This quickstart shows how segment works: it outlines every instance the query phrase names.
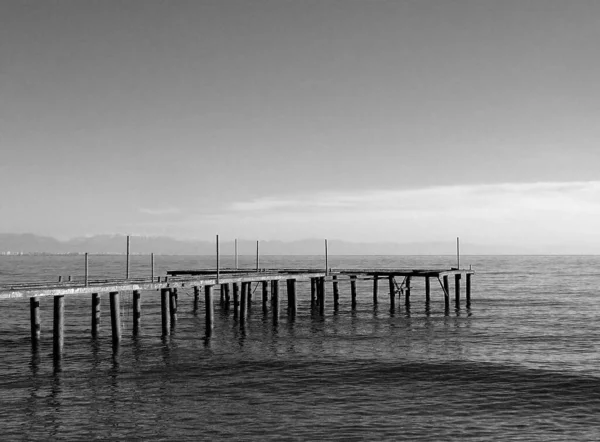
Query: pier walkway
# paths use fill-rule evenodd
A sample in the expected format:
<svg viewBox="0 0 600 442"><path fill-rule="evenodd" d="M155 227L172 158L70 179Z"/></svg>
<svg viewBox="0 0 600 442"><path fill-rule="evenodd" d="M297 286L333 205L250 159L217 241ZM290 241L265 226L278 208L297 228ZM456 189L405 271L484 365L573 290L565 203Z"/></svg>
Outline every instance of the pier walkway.
<svg viewBox="0 0 600 442"><path fill-rule="evenodd" d="M425 303L429 308L433 280L437 280L444 296L445 311L450 309L450 279L454 278L454 298L456 310L461 308L461 278L465 277L465 306L470 309L471 299L471 277L475 271L464 269L394 269L390 268L340 269L275 269L261 268L256 270L240 269L200 269L168 271L166 276L143 278L105 279L87 280L87 270L84 280L7 284L0 286L0 300L30 298L31 345L34 352L38 349L41 336L40 311L40 297L53 297L53 355L55 360L60 360L64 346L64 310L65 297L91 295L91 333L94 338L99 333L101 293L109 293L112 337L113 346L119 346L122 332L120 306L120 293L133 292L133 335L139 334L141 329L142 303L142 291L161 291L161 314L162 336L169 335L172 326L177 320L178 289L194 288L194 313L200 309L202 289L204 291L205 329L207 338L214 332L214 294L218 289L220 306L225 309L233 308L233 316L243 328L247 317L248 306L252 300L251 284L255 283L260 286L263 315L271 315L275 325L280 318L280 284L285 280L287 295L287 314L294 318L297 313L296 281L310 281L311 310L323 316L329 301L335 310L339 309L339 282L349 282L351 298L350 308L357 309L357 280L373 280L372 297L374 306L379 303L379 286L387 283L387 296L391 311L395 309L396 303L403 295L406 308L410 308L411 296L411 281L415 278L425 278ZM332 296L326 296L326 283L332 284Z"/></svg>

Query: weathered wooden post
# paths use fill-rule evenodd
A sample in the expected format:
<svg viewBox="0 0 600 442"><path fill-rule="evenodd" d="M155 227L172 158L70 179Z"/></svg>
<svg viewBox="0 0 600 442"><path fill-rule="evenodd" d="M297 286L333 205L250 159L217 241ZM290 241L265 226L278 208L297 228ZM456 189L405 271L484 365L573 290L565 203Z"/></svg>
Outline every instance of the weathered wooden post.
<svg viewBox="0 0 600 442"><path fill-rule="evenodd" d="M92 293L92 307L91 334L93 338L98 337L99 333L100 322L101 314L101 298L99 293Z"/></svg>
<svg viewBox="0 0 600 442"><path fill-rule="evenodd" d="M337 277L335 274L332 278L333 279L332 284L333 288L333 292L334 310L338 310L339 306L339 289Z"/></svg>
<svg viewBox="0 0 600 442"><path fill-rule="evenodd" d="M311 288L311 310L316 308L316 299L317 283L317 279L315 278L310 278Z"/></svg>
<svg viewBox="0 0 600 442"><path fill-rule="evenodd" d="M459 274L461 273L455 274L455 307L458 311L460 308L460 286L461 274Z"/></svg>
<svg viewBox="0 0 600 442"><path fill-rule="evenodd" d="M211 336L214 325L213 297L213 286L208 284L205 288L205 298L206 318L206 322L205 326L206 330L206 337Z"/></svg>
<svg viewBox="0 0 600 442"><path fill-rule="evenodd" d="M443 279L443 284L444 290L445 310L448 311L449 309L450 302L449 297L449 289L450 291L449 284L449 276L444 274Z"/></svg>
<svg viewBox="0 0 600 442"><path fill-rule="evenodd" d="M378 303L378 275L375 274L373 277L373 303L375 307Z"/></svg>
<svg viewBox="0 0 600 442"><path fill-rule="evenodd" d="M430 278L431 277L427 276L425 278L425 286L426 304L426 308L429 308L430 304L430 289L431 291L430 284Z"/></svg>
<svg viewBox="0 0 600 442"><path fill-rule="evenodd" d="M357 296L356 285L356 281L357 277L355 275L351 275L353 276L350 276L351 296L351 306L352 310L355 310L357 306L357 299L356 301Z"/></svg>
<svg viewBox="0 0 600 442"><path fill-rule="evenodd" d="M230 296L229 283L225 283L227 284L221 284L221 290L223 297L223 307L227 310L229 309L230 303Z"/></svg>
<svg viewBox="0 0 600 442"><path fill-rule="evenodd" d="M112 339L113 347L117 347L119 345L121 338L121 328L120 305L120 299L119 292L110 292L110 305L111 317Z"/></svg>
<svg viewBox="0 0 600 442"><path fill-rule="evenodd" d="M171 325L173 327L176 325L178 317L177 316L177 309L178 293L178 289L176 288L172 288L170 292L169 301L169 302Z"/></svg>
<svg viewBox="0 0 600 442"><path fill-rule="evenodd" d="M161 288L161 306L162 332L162 336L168 336L170 333L170 319L169 306L169 302L170 288Z"/></svg>
<svg viewBox="0 0 600 442"><path fill-rule="evenodd" d="M323 316L325 313L325 304L326 294L325 277L320 277L318 280L318 287L319 309L319 314Z"/></svg>
<svg viewBox="0 0 600 442"><path fill-rule="evenodd" d="M268 312L268 281L262 281L262 305L263 313L265 316Z"/></svg>
<svg viewBox="0 0 600 442"><path fill-rule="evenodd" d="M240 326L244 326L246 320L247 312L247 300L249 287L247 282L242 282L241 285L241 289L240 310L239 314Z"/></svg>
<svg viewBox="0 0 600 442"><path fill-rule="evenodd" d="M406 279L405 299L405 307L407 310L410 309L410 305L411 287L411 276L407 276Z"/></svg>
<svg viewBox="0 0 600 442"><path fill-rule="evenodd" d="M223 284L220 284L219 287L219 303L221 307L223 307L225 302L224 295L224 293Z"/></svg>
<svg viewBox="0 0 600 442"><path fill-rule="evenodd" d="M141 292L138 290L134 290L133 293L133 335L137 337L140 333L141 325Z"/></svg>
<svg viewBox="0 0 600 442"><path fill-rule="evenodd" d="M53 335L53 356L55 361L59 361L62 357L64 346L64 295L55 295L54 298L54 312Z"/></svg>
<svg viewBox="0 0 600 442"><path fill-rule="evenodd" d="M234 318L238 318L239 310L239 302L240 288L239 283L233 283L233 296Z"/></svg>
<svg viewBox="0 0 600 442"><path fill-rule="evenodd" d="M39 297L30 297L30 311L31 333L31 339L32 351L36 352L38 349L41 336L40 304Z"/></svg>
<svg viewBox="0 0 600 442"><path fill-rule="evenodd" d="M199 304L200 290L198 286L194 286L193 288L194 292L193 311L194 314L197 314L199 308Z"/></svg>
<svg viewBox="0 0 600 442"><path fill-rule="evenodd" d="M471 307L471 278L472 274L468 273L466 276L466 287L465 285L466 293L466 307L469 308Z"/></svg>
<svg viewBox="0 0 600 442"><path fill-rule="evenodd" d="M279 299L279 280L271 280L271 295L272 301L273 323L274 325L278 325L280 304Z"/></svg>
<svg viewBox="0 0 600 442"><path fill-rule="evenodd" d="M388 277L389 287L390 305L390 309L391 311L395 310L395 279L393 275L389 275Z"/></svg>
<svg viewBox="0 0 600 442"><path fill-rule="evenodd" d="M247 290L247 305L248 309L250 309L252 301L252 282L248 282L247 285L248 285Z"/></svg>
<svg viewBox="0 0 600 442"><path fill-rule="evenodd" d="M296 315L297 311L296 286L296 279L288 279L287 282L288 306L288 313L293 319Z"/></svg>

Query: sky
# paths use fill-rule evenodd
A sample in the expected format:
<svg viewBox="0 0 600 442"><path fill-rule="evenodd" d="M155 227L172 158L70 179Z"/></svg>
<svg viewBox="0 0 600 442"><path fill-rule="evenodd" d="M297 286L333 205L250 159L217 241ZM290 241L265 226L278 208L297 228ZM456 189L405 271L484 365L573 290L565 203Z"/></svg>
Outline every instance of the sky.
<svg viewBox="0 0 600 442"><path fill-rule="evenodd" d="M182 239L238 238L272 240L331 238L360 242L381 241L405 242L449 240L458 236L473 243L531 245L550 253L558 243L600 248L600 56L600 2L593 0L386 0L43 1L0 1L0 232L50 235L60 239L98 234L166 235Z"/></svg>

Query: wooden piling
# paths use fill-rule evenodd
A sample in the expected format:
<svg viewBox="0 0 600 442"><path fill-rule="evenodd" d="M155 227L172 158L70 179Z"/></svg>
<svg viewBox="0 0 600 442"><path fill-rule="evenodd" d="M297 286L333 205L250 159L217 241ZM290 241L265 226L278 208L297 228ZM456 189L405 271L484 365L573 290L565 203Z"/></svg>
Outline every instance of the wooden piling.
<svg viewBox="0 0 600 442"><path fill-rule="evenodd" d="M229 284L227 283L225 284L221 284L221 290L223 301L222 305L225 310L229 310L230 301Z"/></svg>
<svg viewBox="0 0 600 442"><path fill-rule="evenodd" d="M356 281L357 277L353 275L351 276L350 276L351 296L351 306L352 310L355 310L357 306L357 299Z"/></svg>
<svg viewBox="0 0 600 442"><path fill-rule="evenodd" d="M161 306L162 332L162 336L168 336L170 333L170 319L169 306L169 302L170 288L161 288Z"/></svg>
<svg viewBox="0 0 600 442"><path fill-rule="evenodd" d="M239 283L233 283L233 308L234 318L237 318L239 313L239 296L240 288Z"/></svg>
<svg viewBox="0 0 600 442"><path fill-rule="evenodd" d="M248 309L250 309L252 301L252 282L248 282L247 293L247 305Z"/></svg>
<svg viewBox="0 0 600 442"><path fill-rule="evenodd" d="M326 292L325 279L324 277L320 277L319 279L318 277L318 288L319 310L319 314L323 316L325 313L325 306Z"/></svg>
<svg viewBox="0 0 600 442"><path fill-rule="evenodd" d="M93 338L97 338L99 334L100 323L101 313L101 298L99 293L92 293L92 307L91 334Z"/></svg>
<svg viewBox="0 0 600 442"><path fill-rule="evenodd" d="M373 303L375 307L378 303L378 275L374 275L373 278Z"/></svg>
<svg viewBox="0 0 600 442"><path fill-rule="evenodd" d="M56 295L54 298L54 312L53 335L53 357L55 361L59 361L62 357L64 346L64 295Z"/></svg>
<svg viewBox="0 0 600 442"><path fill-rule="evenodd" d="M171 322L171 326L173 327L176 325L178 317L177 318L178 290L177 288L172 288L170 292L169 301L170 316Z"/></svg>
<svg viewBox="0 0 600 442"><path fill-rule="evenodd" d="M393 275L389 275L388 278L389 286L390 306L390 310L395 310L395 279Z"/></svg>
<svg viewBox="0 0 600 442"><path fill-rule="evenodd" d="M267 315L268 311L268 281L262 281L262 302L263 314Z"/></svg>
<svg viewBox="0 0 600 442"><path fill-rule="evenodd" d="M337 310L339 307L339 289L337 277L335 274L332 278L333 279L332 283L333 289L333 296L334 310Z"/></svg>
<svg viewBox="0 0 600 442"><path fill-rule="evenodd" d="M406 283L405 294L405 307L407 310L410 309L410 305L411 287L411 277L407 275L405 285Z"/></svg>
<svg viewBox="0 0 600 442"><path fill-rule="evenodd" d="M240 307L239 316L240 324L242 327L245 323L247 315L247 300L248 296L249 286L247 282L241 282L241 290Z"/></svg>
<svg viewBox="0 0 600 442"><path fill-rule="evenodd" d="M449 297L449 289L450 291L449 284L449 278L448 274L443 276L443 281L445 306L445 310L448 311L449 309L450 302Z"/></svg>
<svg viewBox="0 0 600 442"><path fill-rule="evenodd" d="M30 297L30 313L31 339L32 351L36 352L38 350L41 336L40 304L39 297Z"/></svg>
<svg viewBox="0 0 600 442"><path fill-rule="evenodd" d="M293 318L296 316L297 312L296 285L296 279L288 279L287 282L288 306L288 314Z"/></svg>
<svg viewBox="0 0 600 442"><path fill-rule="evenodd" d="M311 310L316 308L316 304L317 282L317 278L310 278L311 290Z"/></svg>
<svg viewBox="0 0 600 442"><path fill-rule="evenodd" d="M120 305L120 299L119 292L110 292L110 307L111 317L112 339L113 346L115 347L119 345L121 338L121 328Z"/></svg>
<svg viewBox="0 0 600 442"><path fill-rule="evenodd" d="M466 298L466 307L469 308L471 307L471 276L473 276L470 273L466 274L466 283L465 287L466 293L465 292Z"/></svg>
<svg viewBox="0 0 600 442"><path fill-rule="evenodd" d="M460 308L460 286L461 274L455 274L455 307L458 311Z"/></svg>
<svg viewBox="0 0 600 442"><path fill-rule="evenodd" d="M205 288L205 303L206 315L205 326L206 336L211 336L214 325L214 321L213 298L213 286L207 285Z"/></svg>
<svg viewBox="0 0 600 442"><path fill-rule="evenodd" d="M279 317L280 302L279 297L279 280L271 280L271 298L273 318L273 324L275 325L278 323Z"/></svg>
<svg viewBox="0 0 600 442"><path fill-rule="evenodd" d="M199 308L199 304L200 290L198 286L194 286L193 288L194 294L193 309L193 313L196 314L197 314Z"/></svg>
<svg viewBox="0 0 600 442"><path fill-rule="evenodd" d="M140 333L141 327L141 292L138 290L134 290L132 294L133 296L133 335L137 337Z"/></svg>
<svg viewBox="0 0 600 442"><path fill-rule="evenodd" d="M431 289L430 284L430 277L428 276L426 277L425 278L425 287L426 303L426 307L428 308L430 304L430 293Z"/></svg>

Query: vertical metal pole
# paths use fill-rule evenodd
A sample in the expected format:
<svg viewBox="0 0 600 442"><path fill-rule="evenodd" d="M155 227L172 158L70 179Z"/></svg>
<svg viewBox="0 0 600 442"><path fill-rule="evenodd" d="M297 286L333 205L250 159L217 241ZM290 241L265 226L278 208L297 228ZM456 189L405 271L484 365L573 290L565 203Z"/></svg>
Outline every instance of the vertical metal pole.
<svg viewBox="0 0 600 442"><path fill-rule="evenodd" d="M328 265L328 241L329 240L325 239L325 274L328 275L329 268Z"/></svg>
<svg viewBox="0 0 600 442"><path fill-rule="evenodd" d="M238 267L238 242L237 237L234 241L234 245L235 263L235 268L237 271Z"/></svg>
<svg viewBox="0 0 600 442"><path fill-rule="evenodd" d="M154 262L154 253L151 253L151 281L154 282L154 275L155 271Z"/></svg>
<svg viewBox="0 0 600 442"><path fill-rule="evenodd" d="M217 278L217 282L218 282L220 275L220 266L219 257L220 259L219 252L219 235L216 235L216 266Z"/></svg>
<svg viewBox="0 0 600 442"><path fill-rule="evenodd" d="M84 281L86 288L88 285L89 268L88 261L88 253L86 252L84 256L85 256L85 266Z"/></svg>
<svg viewBox="0 0 600 442"><path fill-rule="evenodd" d="M256 270L258 273L259 269L259 242L257 239L256 246Z"/></svg>
<svg viewBox="0 0 600 442"><path fill-rule="evenodd" d="M129 277L130 271L129 273L130 265L130 237L131 236L127 235L127 241L126 260L126 279L129 279Z"/></svg>

